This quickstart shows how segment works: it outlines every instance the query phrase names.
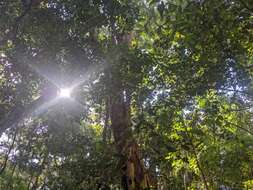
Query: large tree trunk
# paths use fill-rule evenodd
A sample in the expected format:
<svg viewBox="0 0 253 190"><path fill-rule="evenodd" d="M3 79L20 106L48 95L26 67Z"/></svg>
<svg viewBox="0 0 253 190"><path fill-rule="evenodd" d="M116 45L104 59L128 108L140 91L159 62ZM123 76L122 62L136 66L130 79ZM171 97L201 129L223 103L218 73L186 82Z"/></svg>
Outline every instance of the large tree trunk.
<svg viewBox="0 0 253 190"><path fill-rule="evenodd" d="M116 146L118 152L121 156L121 160L120 165L122 176L122 185L124 190L136 190L149 189L151 185L150 183L149 176L146 169L145 169L143 161L140 155L139 148L133 136L130 123L130 100L124 96L126 96L123 90L119 90L112 94L110 103L111 107L110 111L111 125L114 138Z"/></svg>
<svg viewBox="0 0 253 190"><path fill-rule="evenodd" d="M120 156L121 156L120 167L122 175L122 185L124 190L139 190L150 189L151 186L149 176L147 170L145 169L143 161L140 155L139 147L133 135L131 127L130 114L131 111L130 108L131 101L130 94L128 94L128 90L123 87L123 83L121 80L121 75L119 70L113 71L114 68L110 68L108 74L108 81L112 82L108 86L113 86L114 90L110 89L109 105L111 125L112 130L117 150ZM126 40L128 41L122 41L125 34L118 34L116 30L115 19L111 14L110 23L112 42L115 46L121 44L130 45L131 39ZM120 56L120 52L116 51L110 54L114 57L114 63L120 60L116 58Z"/></svg>

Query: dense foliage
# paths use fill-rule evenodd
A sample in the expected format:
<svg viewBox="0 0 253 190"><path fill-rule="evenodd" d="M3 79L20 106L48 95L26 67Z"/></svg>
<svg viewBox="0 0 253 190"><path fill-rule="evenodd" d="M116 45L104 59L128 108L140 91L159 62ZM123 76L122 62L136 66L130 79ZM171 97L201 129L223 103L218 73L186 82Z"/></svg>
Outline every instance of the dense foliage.
<svg viewBox="0 0 253 190"><path fill-rule="evenodd" d="M253 121L252 117L253 89L253 2L249 0L8 0L0 0L0 190L99 190L120 189L129 190L156 189L160 190L175 189L203 189L207 190L224 189L253 189ZM70 98L60 96L61 88L72 87Z"/></svg>

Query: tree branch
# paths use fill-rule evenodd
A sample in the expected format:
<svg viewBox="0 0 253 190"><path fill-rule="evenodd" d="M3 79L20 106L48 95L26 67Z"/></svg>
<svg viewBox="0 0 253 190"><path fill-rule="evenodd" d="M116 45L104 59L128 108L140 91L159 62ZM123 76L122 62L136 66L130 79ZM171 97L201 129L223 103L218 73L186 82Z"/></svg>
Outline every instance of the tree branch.
<svg viewBox="0 0 253 190"><path fill-rule="evenodd" d="M249 130L234 123L226 121L226 123L232 125L237 128L242 130L250 134L251 135L253 135L253 132Z"/></svg>

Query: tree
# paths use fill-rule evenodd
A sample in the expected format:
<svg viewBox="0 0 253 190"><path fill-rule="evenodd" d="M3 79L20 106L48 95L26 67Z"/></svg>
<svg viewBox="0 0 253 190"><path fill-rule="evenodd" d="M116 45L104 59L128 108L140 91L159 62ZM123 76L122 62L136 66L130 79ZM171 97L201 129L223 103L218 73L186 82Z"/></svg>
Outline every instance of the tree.
<svg viewBox="0 0 253 190"><path fill-rule="evenodd" d="M252 151L249 143L252 135L251 125L252 79L252 9L247 1L124 1L112 0L90 1L49 0L47 1L18 1L0 2L0 45L1 49L0 84L0 114L0 134L14 140L6 142L7 151L3 152L1 186L11 189L111 189L120 187L126 190L149 189L217 189L223 186L231 188L250 188L252 180ZM63 87L71 90L71 99L59 97L58 91Z"/></svg>

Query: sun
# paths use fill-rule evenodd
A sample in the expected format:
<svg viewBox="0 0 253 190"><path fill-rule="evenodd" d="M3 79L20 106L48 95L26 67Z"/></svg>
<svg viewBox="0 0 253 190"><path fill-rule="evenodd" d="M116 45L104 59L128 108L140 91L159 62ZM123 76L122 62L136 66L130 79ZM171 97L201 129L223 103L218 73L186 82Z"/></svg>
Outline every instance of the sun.
<svg viewBox="0 0 253 190"><path fill-rule="evenodd" d="M70 98L71 96L71 89L69 88L60 88L59 93L59 97L64 98Z"/></svg>

